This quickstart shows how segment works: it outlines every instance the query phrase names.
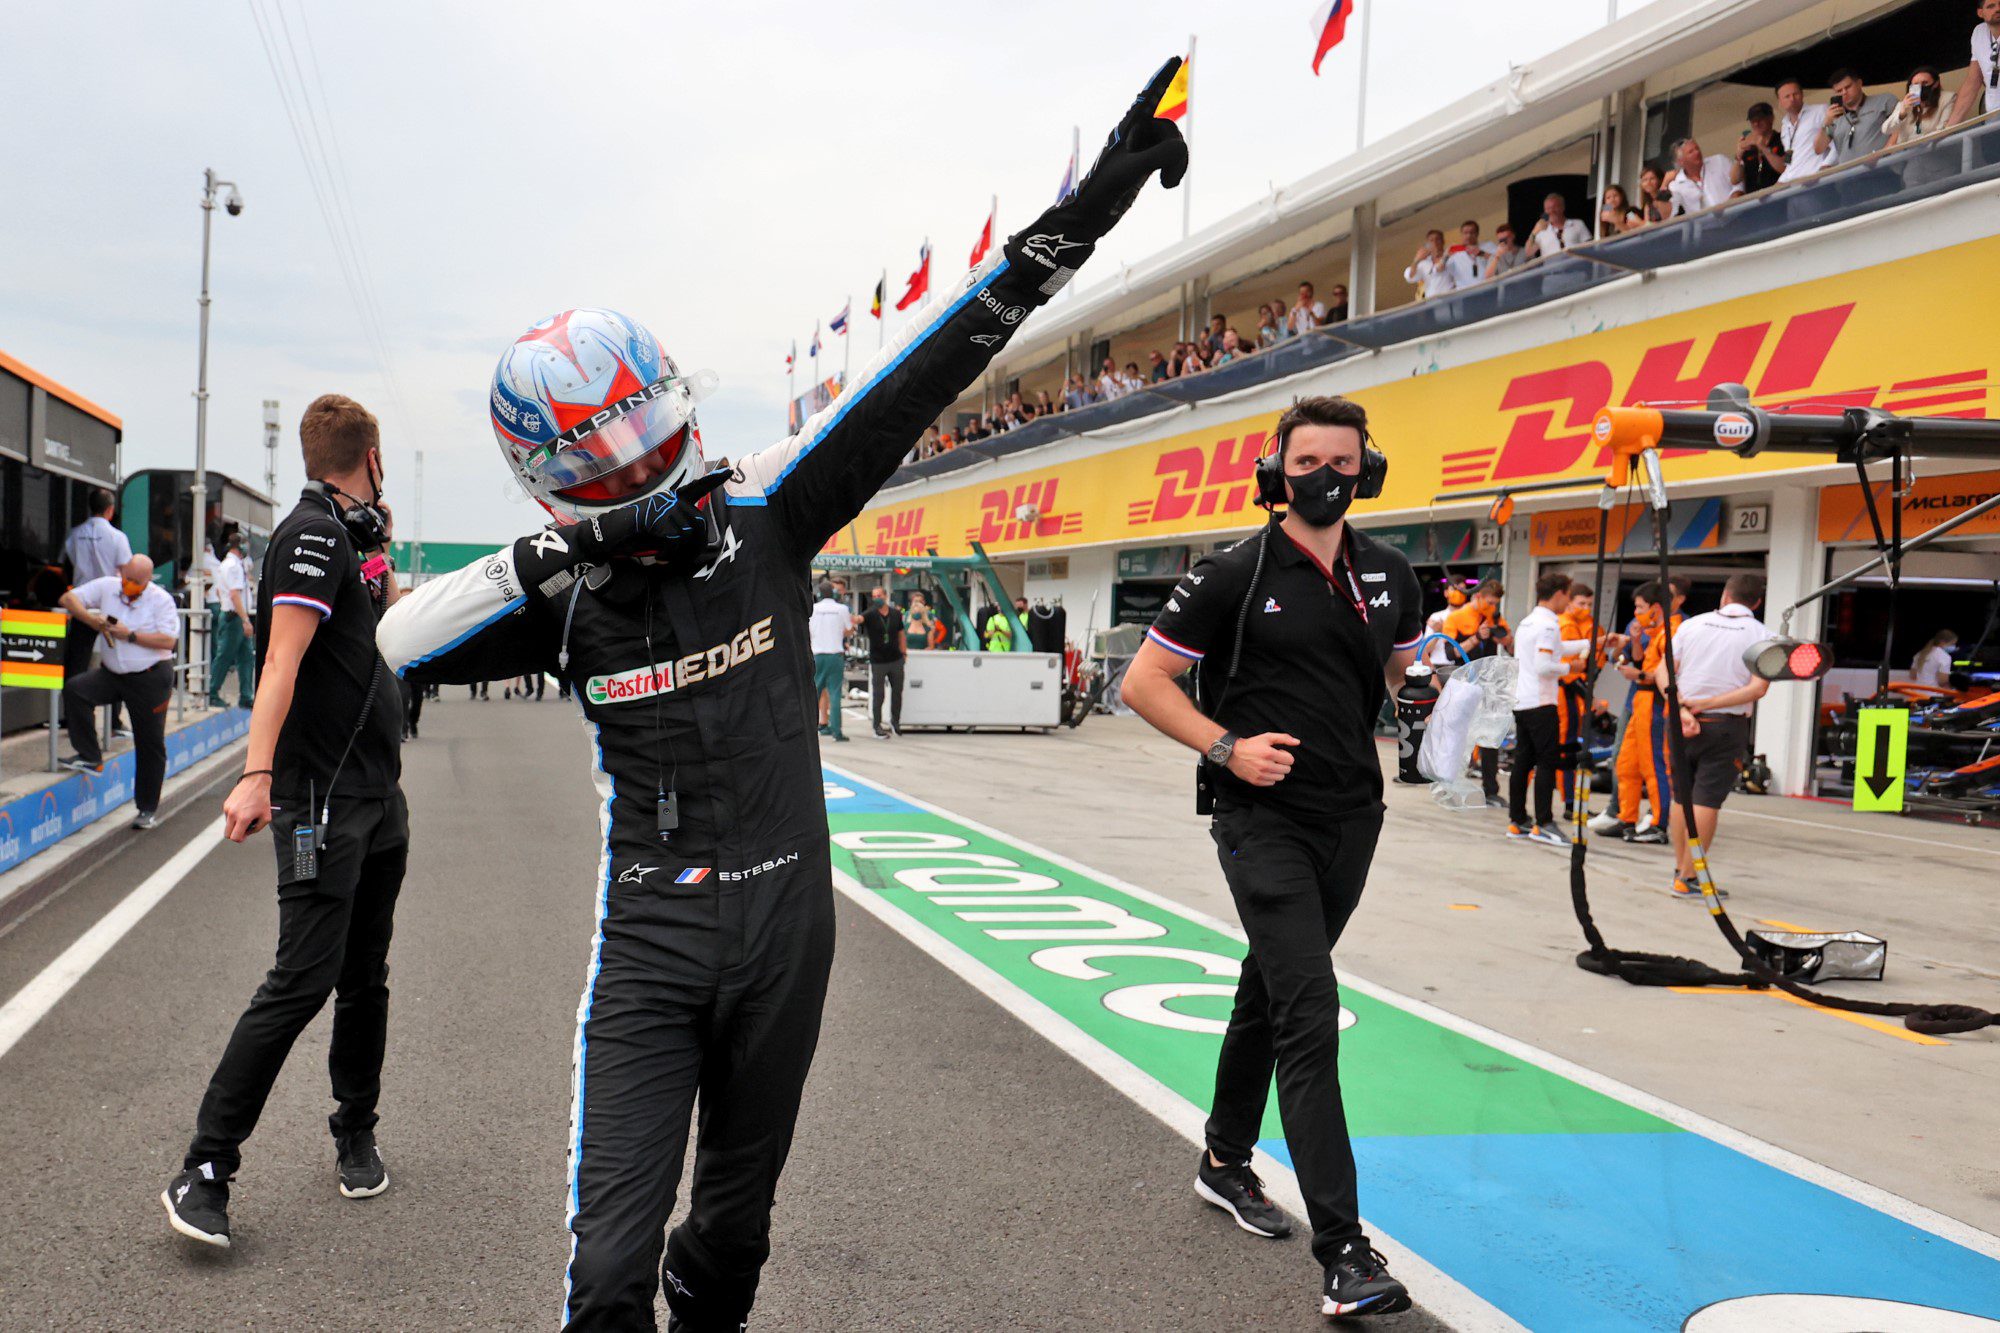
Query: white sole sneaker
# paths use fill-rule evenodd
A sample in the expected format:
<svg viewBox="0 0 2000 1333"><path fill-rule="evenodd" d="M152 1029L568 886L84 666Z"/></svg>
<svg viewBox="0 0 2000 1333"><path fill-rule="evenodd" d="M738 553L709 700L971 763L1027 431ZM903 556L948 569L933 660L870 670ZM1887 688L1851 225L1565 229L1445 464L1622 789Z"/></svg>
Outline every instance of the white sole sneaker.
<svg viewBox="0 0 2000 1333"><path fill-rule="evenodd" d="M350 1189L344 1182L339 1184L339 1190L343 1197L350 1199L362 1199L375 1197L383 1193L389 1187L389 1177L385 1170L383 1180L376 1186L360 1189Z"/></svg>
<svg viewBox="0 0 2000 1333"><path fill-rule="evenodd" d="M185 1221L175 1210L168 1191L163 1190L160 1199L167 1213L172 1228L184 1236L201 1243L220 1248L231 1248L231 1239L227 1236L204 1232Z"/></svg>
<svg viewBox="0 0 2000 1333"><path fill-rule="evenodd" d="M1235 1206L1210 1187L1198 1175L1195 1182L1195 1193L1207 1202L1229 1213L1240 1229L1265 1239L1281 1239L1281 1233L1268 1231L1245 1220Z"/></svg>

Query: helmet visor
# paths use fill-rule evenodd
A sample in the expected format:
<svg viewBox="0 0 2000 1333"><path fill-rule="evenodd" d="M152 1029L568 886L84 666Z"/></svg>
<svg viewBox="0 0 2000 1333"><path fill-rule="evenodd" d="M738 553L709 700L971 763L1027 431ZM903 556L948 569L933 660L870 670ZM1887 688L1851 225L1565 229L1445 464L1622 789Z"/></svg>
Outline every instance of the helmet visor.
<svg viewBox="0 0 2000 1333"><path fill-rule="evenodd" d="M694 396L684 378L670 375L564 432L527 461L526 468L549 490L562 493L606 477L648 457L675 436L682 434L692 415Z"/></svg>
<svg viewBox="0 0 2000 1333"><path fill-rule="evenodd" d="M662 443L621 467L587 481L557 490L555 494L562 499L591 503L606 503L638 498L654 489L661 479L671 479L698 470L698 460L696 467L684 468L684 461L690 453L699 453L691 430L685 424Z"/></svg>

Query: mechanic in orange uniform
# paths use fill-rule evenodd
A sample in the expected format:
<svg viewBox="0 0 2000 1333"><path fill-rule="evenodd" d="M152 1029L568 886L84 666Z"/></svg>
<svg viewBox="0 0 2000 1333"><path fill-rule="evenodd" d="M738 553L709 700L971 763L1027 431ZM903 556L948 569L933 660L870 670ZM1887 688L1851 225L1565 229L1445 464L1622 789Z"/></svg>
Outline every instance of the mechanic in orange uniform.
<svg viewBox="0 0 2000 1333"><path fill-rule="evenodd" d="M1652 676L1663 658L1666 638L1683 622L1679 609L1687 597L1683 583L1672 579L1664 591L1657 581L1647 581L1635 594L1636 611L1626 635L1607 638L1607 650L1619 652L1618 670L1632 685L1625 730L1616 762L1617 804L1592 821L1592 830L1636 843L1667 844L1671 802L1665 710ZM1642 830L1638 825L1642 797L1652 810L1651 823ZM1671 597L1673 611L1670 628L1661 633L1665 617L1662 602Z"/></svg>

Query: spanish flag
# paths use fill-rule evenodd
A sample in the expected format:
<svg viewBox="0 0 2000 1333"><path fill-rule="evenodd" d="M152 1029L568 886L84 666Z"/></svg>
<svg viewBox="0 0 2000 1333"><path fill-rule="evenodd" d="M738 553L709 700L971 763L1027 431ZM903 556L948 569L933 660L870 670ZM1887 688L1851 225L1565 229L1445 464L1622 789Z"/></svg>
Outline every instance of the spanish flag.
<svg viewBox="0 0 2000 1333"><path fill-rule="evenodd" d="M1154 112L1156 118L1177 121L1184 119L1189 112L1189 91L1192 62L1192 50L1173 77Z"/></svg>

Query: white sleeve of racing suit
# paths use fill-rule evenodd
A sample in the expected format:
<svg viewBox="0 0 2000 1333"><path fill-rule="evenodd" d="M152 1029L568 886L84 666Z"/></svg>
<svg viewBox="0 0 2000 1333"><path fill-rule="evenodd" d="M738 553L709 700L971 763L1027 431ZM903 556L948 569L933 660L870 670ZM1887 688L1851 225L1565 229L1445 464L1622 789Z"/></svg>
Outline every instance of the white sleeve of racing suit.
<svg viewBox="0 0 2000 1333"><path fill-rule="evenodd" d="M377 626L377 646L388 665L401 677L420 672L424 677L448 681L492 679L522 659L522 650L536 646L523 642L518 613L529 608L529 593L517 579L512 545L458 570L431 579L403 594L385 613Z"/></svg>

